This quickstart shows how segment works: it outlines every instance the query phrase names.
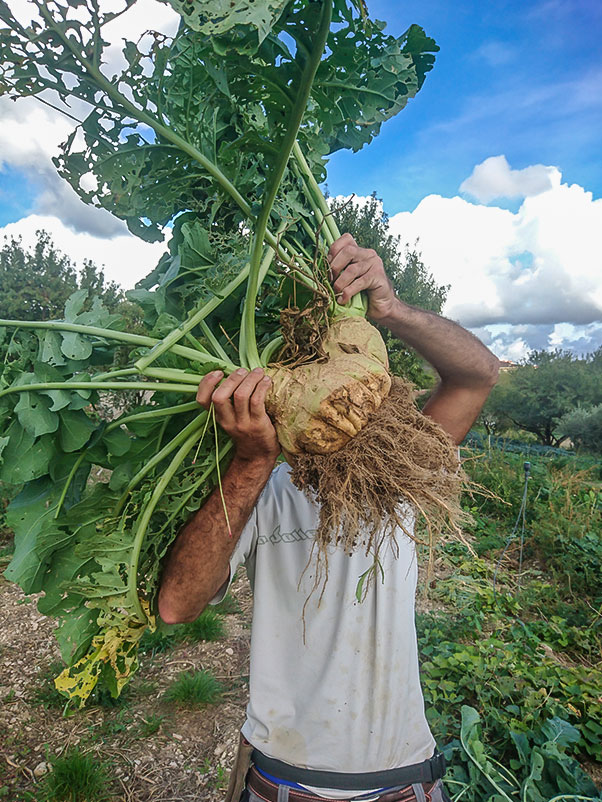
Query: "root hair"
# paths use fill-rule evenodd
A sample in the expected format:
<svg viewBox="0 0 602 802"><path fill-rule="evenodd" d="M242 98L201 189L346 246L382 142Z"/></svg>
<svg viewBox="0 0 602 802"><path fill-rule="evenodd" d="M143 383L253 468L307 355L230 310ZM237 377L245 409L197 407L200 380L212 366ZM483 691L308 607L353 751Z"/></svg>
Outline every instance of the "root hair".
<svg viewBox="0 0 602 802"><path fill-rule="evenodd" d="M396 534L400 530L412 539L427 546L431 555L437 535L446 531L458 532L464 515L460 506L460 493L466 477L459 464L458 451L448 434L435 422L418 410L414 402L414 387L404 379L394 377L390 393L362 430L341 449L326 455L304 454L295 456L292 472L292 482L320 506L319 525L315 536L316 586L326 582L328 577L328 545L335 544L350 553L360 548L373 555L376 567L379 552L385 542L397 547ZM415 514L418 534L407 526L409 510Z"/></svg>

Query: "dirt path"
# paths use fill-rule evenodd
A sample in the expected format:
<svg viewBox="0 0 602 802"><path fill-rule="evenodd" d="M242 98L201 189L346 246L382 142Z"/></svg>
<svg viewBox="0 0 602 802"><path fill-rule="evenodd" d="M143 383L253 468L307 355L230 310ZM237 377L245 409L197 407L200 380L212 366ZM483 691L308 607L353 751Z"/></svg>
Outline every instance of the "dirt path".
<svg viewBox="0 0 602 802"><path fill-rule="evenodd" d="M19 588L0 577L0 800L23 801L27 791L35 793L36 784L44 774L49 754L61 754L72 745L91 752L106 763L115 789L114 802L221 802L247 701L250 591L245 577L236 580L231 591L240 606L240 612L226 616L227 637L216 642L184 643L154 656L142 655L140 669L119 706L99 705L64 716L60 698L53 689L50 667L60 657L52 634L53 623L39 614L33 599L26 599ZM181 671L209 669L227 689L221 703L196 710L179 709L161 698L165 689Z"/></svg>

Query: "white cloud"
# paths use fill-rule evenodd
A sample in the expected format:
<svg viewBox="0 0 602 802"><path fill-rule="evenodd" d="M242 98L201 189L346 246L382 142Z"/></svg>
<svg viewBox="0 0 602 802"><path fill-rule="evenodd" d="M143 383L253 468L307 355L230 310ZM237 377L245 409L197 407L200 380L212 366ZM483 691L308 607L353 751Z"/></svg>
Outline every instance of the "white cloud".
<svg viewBox="0 0 602 802"><path fill-rule="evenodd" d="M0 100L0 168L11 167L20 170L33 185L39 187L39 194L34 203L34 211L43 216L60 214L62 223L77 232L83 232L98 237L110 238L127 234L125 224L104 210L83 204L74 190L57 174L51 159L58 154L60 145L74 129L75 121L42 104L36 98L24 98L15 102L3 96ZM138 0L130 10L105 26L103 36L110 46L106 52L106 63L103 68L107 75L112 75L125 66L125 60L121 53L124 38L135 41L149 29L157 30L169 35L175 33L179 17L170 6L155 0ZM31 19L32 4L17 0L13 0L10 7L24 25ZM83 102L73 101L67 111L83 120L89 107ZM117 11L124 6L123 0L104 2L103 11ZM60 103L54 93L45 93L44 97L54 104Z"/></svg>
<svg viewBox="0 0 602 802"><path fill-rule="evenodd" d="M553 178L548 189L526 198L515 213L498 207L473 204L460 197L446 198L433 194L423 199L413 212L404 212L390 217L391 231L411 246L417 241L425 263L439 283L452 285L443 313L474 331L499 357L514 360L527 355L530 350L560 347L580 353L592 352L602 345L602 201L580 186L563 183L557 168L545 168Z"/></svg>
<svg viewBox="0 0 602 802"><path fill-rule="evenodd" d="M166 243L147 243L126 232L109 239L83 232L77 232L67 226L55 216L32 215L10 224L0 229L0 244L5 236L21 236L24 247L31 247L36 240L35 231L43 229L50 233L56 247L71 258L79 267L85 259L89 259L104 268L105 278L114 281L126 289L132 288L137 281L149 273L166 249Z"/></svg>
<svg viewBox="0 0 602 802"><path fill-rule="evenodd" d="M472 173L460 186L460 191L469 195L482 203L488 203L495 199L511 199L524 198L537 195L560 185L562 175L556 167L537 164L518 170L512 170L504 155L488 158L480 164L476 165Z"/></svg>

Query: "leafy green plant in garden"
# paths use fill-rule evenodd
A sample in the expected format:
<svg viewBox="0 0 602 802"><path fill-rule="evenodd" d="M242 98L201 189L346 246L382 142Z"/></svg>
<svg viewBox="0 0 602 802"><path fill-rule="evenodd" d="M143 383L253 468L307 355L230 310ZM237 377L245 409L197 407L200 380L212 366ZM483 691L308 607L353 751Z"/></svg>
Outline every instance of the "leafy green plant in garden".
<svg viewBox="0 0 602 802"><path fill-rule="evenodd" d="M525 543L525 551L538 559L543 567L564 577L575 594L586 592L592 596L592 601L602 603L602 586L598 580L602 567L602 541L599 536L602 526L602 493L594 469L580 470L578 466L559 459L531 459L528 498L528 531ZM519 455L492 450L490 452L469 457L465 466L474 482L493 491L485 494L476 493L467 503L473 518L469 531L478 532L476 546L477 552L481 548L485 531L494 536L506 539L510 534L520 506L524 484L523 458Z"/></svg>
<svg viewBox="0 0 602 802"><path fill-rule="evenodd" d="M516 756L506 765L493 758L482 739L479 714L473 707L461 706L461 731L459 743L450 744L446 751L450 759L454 760L454 753L461 753L464 758L463 766L454 761L446 782L453 794L454 799L476 800L486 799L490 802L513 802L518 798L523 802L595 802L601 798L594 784L580 767L577 761L566 754L566 749L579 738L578 732L563 720L556 718L549 719L535 732L528 734L511 732ZM522 769L521 779L516 775L517 769Z"/></svg>
<svg viewBox="0 0 602 802"><path fill-rule="evenodd" d="M58 171L86 202L109 210L145 241L162 240L165 225L173 226L169 248L156 267L127 297L144 311L144 333L131 333L119 310L111 311L79 289L68 299L62 321L3 321L8 353L0 378L0 482L24 486L6 515L16 535L15 555L5 574L29 593L45 592L38 609L61 620L56 635L68 668L57 681L62 692L83 703L100 679L117 696L137 665L138 643L147 626L154 629L160 561L182 525L215 486L231 455L231 443L193 400L199 380L209 371L266 366L282 347L281 309L306 305L317 293L330 317L366 314L360 297L343 310L327 288L324 254L339 233L320 189L329 155L340 148L360 149L377 135L383 122L399 112L419 90L434 61L435 43L416 25L399 38L387 35L382 24L367 18L362 0L258 0L224 14L221 2L170 2L183 18L174 38L154 32L124 46L125 69L109 75L104 28L135 4L128 0L121 11L102 10L93 0L81 0L74 15L69 4L33 0L34 20L23 25L5 0L0 0L0 94L15 98L34 96L69 113L85 110L55 160ZM135 409L108 423L94 414L106 392L145 392ZM88 485L92 465L109 471L111 480Z"/></svg>
<svg viewBox="0 0 602 802"><path fill-rule="evenodd" d="M589 530L598 531L597 483L587 471L572 471L560 460L545 458L532 463L528 497L525 551L520 587L517 578L519 560L517 539L502 555L516 517L524 480L522 456L493 451L487 455L468 452L465 464L473 479L497 494L467 496L466 503L473 513L469 537L478 557L459 541L441 544L439 561L445 566L430 593L438 608L418 615L417 623L427 715L438 742L444 747L450 766L446 780L453 798L470 802L515 799L537 802L601 798L594 784L578 765L585 760L600 762L602 753L602 621L598 582L583 581L584 564L572 558L573 543L583 543ZM554 561L543 558L544 535L551 530L555 532Z"/></svg>

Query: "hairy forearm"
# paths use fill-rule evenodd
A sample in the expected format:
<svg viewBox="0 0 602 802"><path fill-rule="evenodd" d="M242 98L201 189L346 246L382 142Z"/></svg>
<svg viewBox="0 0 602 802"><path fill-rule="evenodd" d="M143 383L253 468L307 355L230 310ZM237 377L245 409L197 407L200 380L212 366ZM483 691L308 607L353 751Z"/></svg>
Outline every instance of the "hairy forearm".
<svg viewBox="0 0 602 802"><path fill-rule="evenodd" d="M492 386L497 378L499 363L496 357L473 335L454 322L430 312L414 307L396 299L388 317L378 321L390 330L392 334L414 349L436 369L443 383L447 383L465 387Z"/></svg>
<svg viewBox="0 0 602 802"><path fill-rule="evenodd" d="M228 577L229 561L245 525L274 466L275 459L271 457L261 457L255 460L241 460L236 455L222 479L222 491L228 515L227 523L220 491L216 489L199 510L181 530L167 558L163 572L158 601L160 616L167 624L195 620Z"/></svg>

